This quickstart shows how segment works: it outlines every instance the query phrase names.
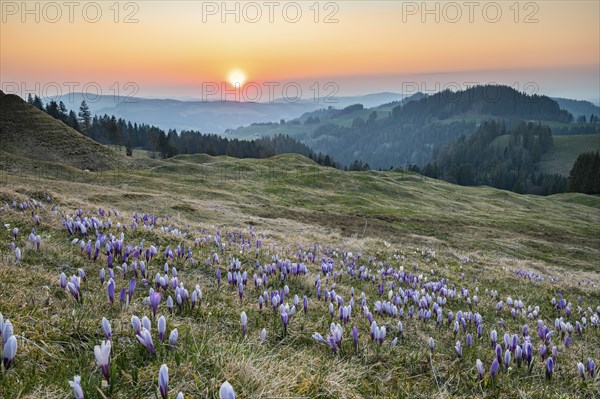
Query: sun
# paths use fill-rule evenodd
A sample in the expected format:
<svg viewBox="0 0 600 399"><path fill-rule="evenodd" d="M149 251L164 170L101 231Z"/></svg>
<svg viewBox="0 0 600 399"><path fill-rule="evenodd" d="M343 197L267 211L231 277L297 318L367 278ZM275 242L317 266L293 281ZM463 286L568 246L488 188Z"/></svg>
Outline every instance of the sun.
<svg viewBox="0 0 600 399"><path fill-rule="evenodd" d="M243 86L244 82L246 81L246 77L243 71L242 71L238 69L230 72L228 79L231 85L234 86L239 87Z"/></svg>

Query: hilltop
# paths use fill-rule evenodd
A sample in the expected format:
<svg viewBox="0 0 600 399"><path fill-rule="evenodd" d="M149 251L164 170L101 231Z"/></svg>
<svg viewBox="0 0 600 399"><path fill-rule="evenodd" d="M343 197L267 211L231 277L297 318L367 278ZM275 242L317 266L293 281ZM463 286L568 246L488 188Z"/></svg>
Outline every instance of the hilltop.
<svg viewBox="0 0 600 399"><path fill-rule="evenodd" d="M22 157L22 161L33 160L59 163L80 169L97 170L107 170L123 162L121 157L114 151L96 142L48 115L44 112L28 104L16 95L6 94L0 91L0 141L4 159L10 158L15 161L14 156Z"/></svg>
<svg viewBox="0 0 600 399"><path fill-rule="evenodd" d="M507 86L488 85L472 87L466 90L454 92L447 90L428 96L418 93L406 99L372 108L366 108L359 103L340 110L328 109L307 114L284 124L258 125L241 128L230 133L235 137L247 137L267 135L278 133L295 137L316 151L330 154L344 165L358 159L376 168L387 168L391 166L424 165L432 159L434 149L439 146L473 134L482 122L492 120L503 120L510 125L522 120L550 123L560 127L568 126L573 117L568 111L561 109L558 103L549 97L523 93Z"/></svg>

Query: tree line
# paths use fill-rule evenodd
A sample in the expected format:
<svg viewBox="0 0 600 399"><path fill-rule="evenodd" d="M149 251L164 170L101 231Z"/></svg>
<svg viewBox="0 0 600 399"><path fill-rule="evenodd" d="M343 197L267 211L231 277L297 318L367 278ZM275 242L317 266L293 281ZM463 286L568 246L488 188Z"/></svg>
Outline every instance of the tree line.
<svg viewBox="0 0 600 399"><path fill-rule="evenodd" d="M179 133L173 129L165 131L153 125L133 123L114 116L104 115L92 115L86 102L82 101L78 114L68 110L62 101L50 100L45 106L38 96L29 96L27 102L85 135L100 143L108 145L114 145L120 148L125 147L127 155L131 155L134 148L150 151L155 157L169 158L179 154L189 154L204 153L214 156L224 155L239 158L267 158L277 154L294 153L308 157L322 166L340 168L344 167L328 154L316 153L308 146L286 135L278 135L260 138L251 141L225 138L215 134L205 134L198 131L184 130Z"/></svg>
<svg viewBox="0 0 600 399"><path fill-rule="evenodd" d="M467 186L486 185L519 193L546 195L564 192L567 190L568 179L562 175L544 173L539 170L539 163L543 154L553 147L552 135L549 127L539 123L521 122L509 130L504 122L490 121L483 123L475 133L468 137L462 137L456 142L436 148L434 160L421 168L415 166L411 169L430 177L439 178L454 183Z"/></svg>

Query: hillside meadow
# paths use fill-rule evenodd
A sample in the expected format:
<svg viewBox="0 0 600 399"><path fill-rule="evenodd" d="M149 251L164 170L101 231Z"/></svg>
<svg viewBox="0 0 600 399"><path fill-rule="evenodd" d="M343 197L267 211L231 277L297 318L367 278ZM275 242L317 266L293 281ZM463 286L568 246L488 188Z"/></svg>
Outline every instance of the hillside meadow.
<svg viewBox="0 0 600 399"><path fill-rule="evenodd" d="M10 158L0 174L0 282L0 314L11 323L17 343L16 355L0 378L1 398L64 398L74 396L69 383L78 374L85 398L125 398L160 397L158 375L162 364L169 366L168 397L219 397L222 384L228 380L238 397L376 398L381 397L598 397L600 381L590 366L600 360L600 325L599 318L600 198L577 194L564 194L547 197L524 196L485 187L461 187L398 170L383 172L346 172L318 166L302 156L284 155L264 160L244 160L196 155L157 161L137 152L127 167L94 173L48 162ZM110 338L111 347L106 376L95 358L93 347ZM142 319L143 328L132 327L132 316ZM154 353L149 348L144 329L152 337ZM103 317L111 325L108 335ZM175 328L177 340L169 342Z"/></svg>

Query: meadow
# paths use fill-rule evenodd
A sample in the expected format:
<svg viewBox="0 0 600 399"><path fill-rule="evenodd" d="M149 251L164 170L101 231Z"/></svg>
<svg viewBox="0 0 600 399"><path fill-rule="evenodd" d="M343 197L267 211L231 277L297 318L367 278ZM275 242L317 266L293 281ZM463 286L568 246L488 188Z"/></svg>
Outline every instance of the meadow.
<svg viewBox="0 0 600 399"><path fill-rule="evenodd" d="M28 163L16 158L0 174L0 310L2 314L4 366L0 375L0 398L105 398L214 397L228 397L233 391L238 398L304 397L310 398L467 397L598 398L600 383L595 366L600 359L600 198L578 194L564 194L547 197L526 196L484 187L460 187L399 170L383 172L346 172L318 166L302 156L284 155L262 160L194 155L158 161L138 152L128 166L103 172L89 172L43 161Z"/></svg>

